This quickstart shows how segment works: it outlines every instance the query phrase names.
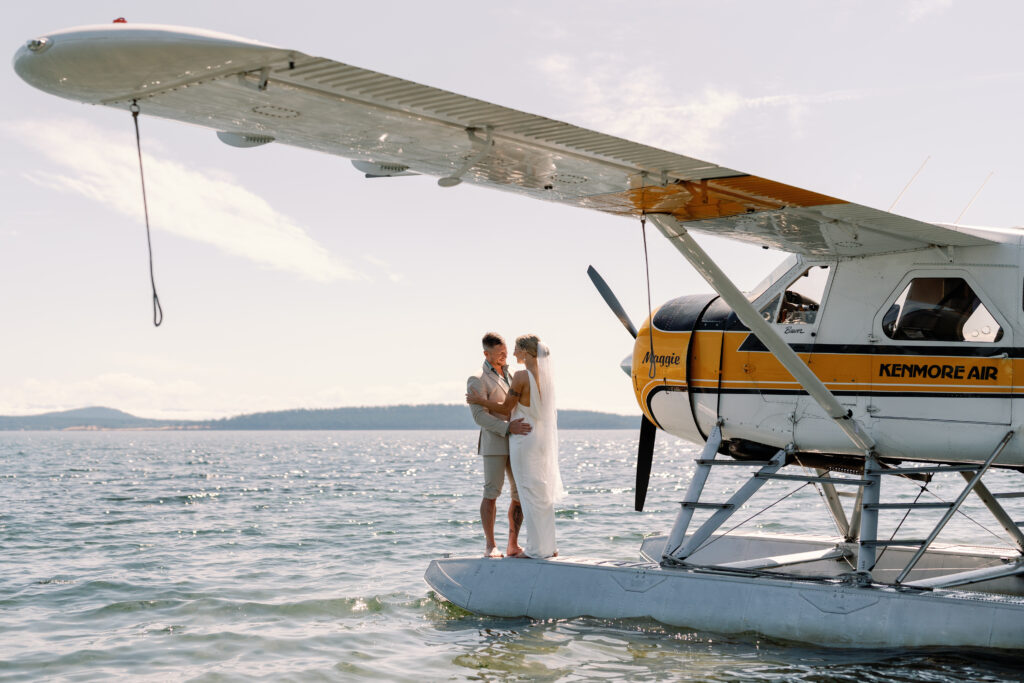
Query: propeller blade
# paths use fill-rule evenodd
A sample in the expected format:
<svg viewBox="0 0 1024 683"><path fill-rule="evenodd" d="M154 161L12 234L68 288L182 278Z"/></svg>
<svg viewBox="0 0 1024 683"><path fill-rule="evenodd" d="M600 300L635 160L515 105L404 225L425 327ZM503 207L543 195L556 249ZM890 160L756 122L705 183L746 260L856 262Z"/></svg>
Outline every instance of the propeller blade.
<svg viewBox="0 0 1024 683"><path fill-rule="evenodd" d="M657 426L643 415L641 425L638 452L635 493L635 511L642 511L644 505L649 484ZM634 339L638 336L638 332L621 304L608 285L592 265L587 270L588 275L606 303Z"/></svg>
<svg viewBox="0 0 1024 683"><path fill-rule="evenodd" d="M625 326L634 339L637 337L638 332L626 313L624 309L610 288L593 266L589 266L587 273L606 303L612 310L621 323Z"/></svg>
<svg viewBox="0 0 1024 683"><path fill-rule="evenodd" d="M653 457L653 452L657 427L646 416L642 416L638 453L636 477L635 498L635 511L642 511L644 506L649 483Z"/></svg>

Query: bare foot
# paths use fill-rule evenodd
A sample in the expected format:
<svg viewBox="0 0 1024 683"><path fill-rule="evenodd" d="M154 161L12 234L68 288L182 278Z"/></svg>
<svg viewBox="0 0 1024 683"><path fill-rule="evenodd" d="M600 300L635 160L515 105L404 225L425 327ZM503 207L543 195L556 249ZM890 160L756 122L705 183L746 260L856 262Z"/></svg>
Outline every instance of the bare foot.
<svg viewBox="0 0 1024 683"><path fill-rule="evenodd" d="M491 558L499 558L503 557L500 551L494 546L489 546L486 551L484 557Z"/></svg>
<svg viewBox="0 0 1024 683"><path fill-rule="evenodd" d="M526 553L521 551L521 552L514 554L510 554L506 557L512 558L519 559L532 559Z"/></svg>
<svg viewBox="0 0 1024 683"><path fill-rule="evenodd" d="M517 545L515 546L509 546L506 551L506 555L510 556L514 556L524 554L524 549Z"/></svg>

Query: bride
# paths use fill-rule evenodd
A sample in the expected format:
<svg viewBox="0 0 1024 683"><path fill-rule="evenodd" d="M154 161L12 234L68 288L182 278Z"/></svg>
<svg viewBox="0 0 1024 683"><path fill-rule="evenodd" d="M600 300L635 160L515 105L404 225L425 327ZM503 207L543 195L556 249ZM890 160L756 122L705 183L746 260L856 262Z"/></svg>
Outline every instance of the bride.
<svg viewBox="0 0 1024 683"><path fill-rule="evenodd" d="M509 438L510 463L517 486L527 532L527 541L525 551L512 557L543 558L557 556L554 522L554 503L565 496L558 465L557 415L550 364L550 350L536 335L523 335L516 339L514 355L518 362L527 368L514 373L506 400L502 403L493 402L474 394L467 394L466 403L482 405L493 413L524 419L534 428L528 435L511 434Z"/></svg>

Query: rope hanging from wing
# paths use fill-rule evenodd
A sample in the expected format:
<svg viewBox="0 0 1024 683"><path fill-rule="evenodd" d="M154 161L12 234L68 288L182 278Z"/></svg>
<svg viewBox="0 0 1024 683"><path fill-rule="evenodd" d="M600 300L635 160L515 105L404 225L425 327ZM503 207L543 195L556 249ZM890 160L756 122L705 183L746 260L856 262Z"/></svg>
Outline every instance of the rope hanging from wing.
<svg viewBox="0 0 1024 683"><path fill-rule="evenodd" d="M144 175L138 119L140 111L137 101L133 100L130 109L133 118L137 148L144 213L148 254L149 271L152 291L153 313L153 323L155 327L159 327L163 321L163 310L157 294L155 282L152 249L150 225L148 214L148 205Z"/></svg>

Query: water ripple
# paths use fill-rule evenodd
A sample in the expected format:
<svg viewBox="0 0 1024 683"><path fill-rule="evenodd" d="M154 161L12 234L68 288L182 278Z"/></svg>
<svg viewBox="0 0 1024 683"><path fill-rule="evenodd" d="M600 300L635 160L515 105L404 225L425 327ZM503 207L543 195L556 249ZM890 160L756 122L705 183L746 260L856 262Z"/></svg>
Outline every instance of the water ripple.
<svg viewBox="0 0 1024 683"><path fill-rule="evenodd" d="M438 598L421 579L428 560L444 553L475 554L484 549L478 515L481 477L475 432L30 432L0 435L0 680L68 679L321 680L570 680L593 679L737 681L1019 681L1024 660L1012 655L954 652L839 651L668 627L653 621L483 619ZM670 527L696 451L681 441L659 436L646 512L633 512L634 431L563 431L562 471L570 496L556 516L562 553L633 560L644 535ZM791 506L754 519L749 528L832 533L817 493L809 488L792 495ZM944 541L976 542L985 535L972 521L959 518L944 533ZM745 508L751 515L792 488L772 481ZM725 492L737 482L727 473L708 489ZM507 528L501 511L498 534Z"/></svg>

